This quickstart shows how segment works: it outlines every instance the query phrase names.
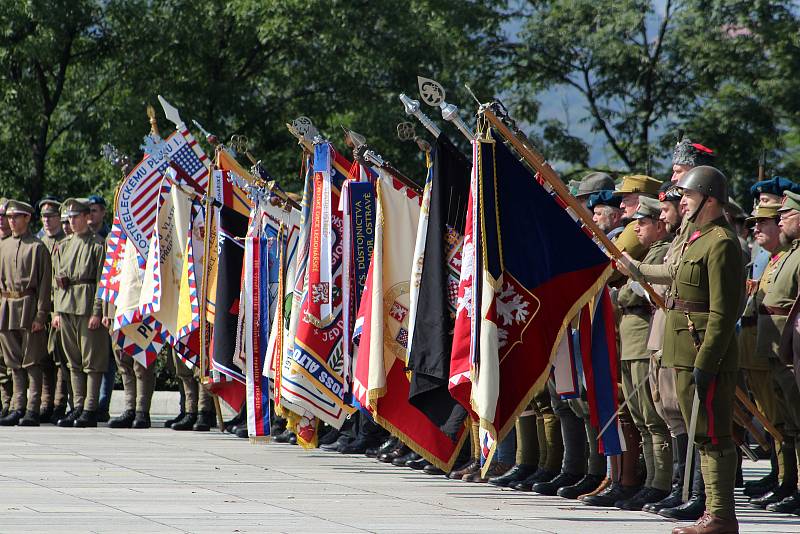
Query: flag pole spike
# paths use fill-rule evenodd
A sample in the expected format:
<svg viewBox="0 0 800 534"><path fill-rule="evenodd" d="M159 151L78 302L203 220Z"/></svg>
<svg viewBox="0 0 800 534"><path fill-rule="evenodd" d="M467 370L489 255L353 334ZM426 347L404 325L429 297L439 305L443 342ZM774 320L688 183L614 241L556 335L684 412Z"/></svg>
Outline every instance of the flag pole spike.
<svg viewBox="0 0 800 534"><path fill-rule="evenodd" d="M159 133L156 114L155 110L152 105L148 104L146 108L146 112L148 116L151 128L150 133L156 137L160 137L160 133Z"/></svg>
<svg viewBox="0 0 800 534"><path fill-rule="evenodd" d="M420 110L420 102L412 99L403 93L398 96L404 106L406 114L416 117L422 124L434 137L438 137L440 135L441 131L425 113Z"/></svg>
<svg viewBox="0 0 800 534"><path fill-rule="evenodd" d="M359 161L373 164L380 168L385 170L395 178L401 182L407 187L418 193L422 192L421 188L412 180L406 176L392 165L376 152L370 148L366 144L362 144L354 150L355 159Z"/></svg>
<svg viewBox="0 0 800 534"><path fill-rule="evenodd" d="M452 122L467 139L471 141L475 139L475 135L458 114L458 108L452 104L448 104L445 100L446 93L442 85L435 80L418 76L418 83L420 95L423 101L430 106L439 107L441 111L442 118L448 122Z"/></svg>
<svg viewBox="0 0 800 534"><path fill-rule="evenodd" d="M177 109L168 102L160 95L158 95L158 99L164 111L166 118L175 124L178 129L184 125L182 120Z"/></svg>
<svg viewBox="0 0 800 534"><path fill-rule="evenodd" d="M474 93L470 87L467 83L464 83L464 86L468 92L478 105L480 108L481 102Z"/></svg>

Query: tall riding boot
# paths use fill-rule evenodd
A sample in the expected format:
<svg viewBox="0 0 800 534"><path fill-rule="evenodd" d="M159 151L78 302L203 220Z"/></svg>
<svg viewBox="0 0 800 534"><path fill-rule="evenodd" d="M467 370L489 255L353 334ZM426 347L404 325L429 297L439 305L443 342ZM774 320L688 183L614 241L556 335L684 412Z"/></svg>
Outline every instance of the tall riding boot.
<svg viewBox="0 0 800 534"><path fill-rule="evenodd" d="M627 450L621 454L621 465L620 482L625 487L640 487L641 478L639 472L639 460L641 444L639 434L635 426L629 418L621 418L623 435L624 435Z"/></svg>
<svg viewBox="0 0 800 534"><path fill-rule="evenodd" d="M698 519L705 513L706 507L706 492L701 467L700 455L699 451L695 448L694 459L694 464L692 474L692 490L689 500L685 503L676 507L662 509L658 513L663 516L681 521L694 521Z"/></svg>
<svg viewBox="0 0 800 534"><path fill-rule="evenodd" d="M660 501L644 506L643 511L654 513L658 513L660 510L677 507L683 504L682 497L683 483L686 455L688 443L688 436L685 432L672 438L673 476L673 480L672 489L669 495Z"/></svg>

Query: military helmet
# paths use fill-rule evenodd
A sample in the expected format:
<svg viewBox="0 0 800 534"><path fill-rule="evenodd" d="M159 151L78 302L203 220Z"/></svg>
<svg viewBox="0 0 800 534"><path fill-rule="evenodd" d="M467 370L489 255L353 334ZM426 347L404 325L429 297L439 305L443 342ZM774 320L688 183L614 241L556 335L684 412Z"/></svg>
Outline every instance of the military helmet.
<svg viewBox="0 0 800 534"><path fill-rule="evenodd" d="M699 166L691 169L684 175L676 185L678 188L696 191L716 199L723 205L727 203L728 198L727 187L727 178L722 172L714 167L708 166Z"/></svg>

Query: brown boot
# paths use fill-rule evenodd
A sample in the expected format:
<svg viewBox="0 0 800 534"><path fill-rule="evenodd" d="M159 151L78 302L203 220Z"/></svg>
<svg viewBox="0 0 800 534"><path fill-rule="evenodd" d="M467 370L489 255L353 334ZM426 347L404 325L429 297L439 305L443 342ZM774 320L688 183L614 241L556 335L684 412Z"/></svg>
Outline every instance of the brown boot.
<svg viewBox="0 0 800 534"><path fill-rule="evenodd" d="M739 534L738 521L735 519L726 519L718 517L706 512L694 525L686 527L677 527L672 530L672 534Z"/></svg>
<svg viewBox="0 0 800 534"><path fill-rule="evenodd" d="M448 474L448 478L456 480L461 480L465 475L470 474L475 472L480 469L480 464L478 460L473 459L463 467Z"/></svg>
<svg viewBox="0 0 800 534"><path fill-rule="evenodd" d="M576 498L581 501L582 501L584 497L596 495L603 491L609 486L610 486L612 482L611 478L607 477L606 476L600 484L596 489L588 493L581 495Z"/></svg>
<svg viewBox="0 0 800 534"><path fill-rule="evenodd" d="M511 466L507 464L495 463L488 469L486 478L481 477L480 469L473 473L465 475L462 479L463 481L475 483L484 483L488 482L488 479L505 473Z"/></svg>

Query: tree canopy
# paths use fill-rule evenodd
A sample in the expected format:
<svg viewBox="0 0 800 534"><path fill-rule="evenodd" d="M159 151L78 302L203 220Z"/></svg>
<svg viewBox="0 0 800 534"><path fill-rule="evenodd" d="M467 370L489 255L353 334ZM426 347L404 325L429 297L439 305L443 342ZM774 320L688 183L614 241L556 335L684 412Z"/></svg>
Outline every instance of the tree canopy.
<svg viewBox="0 0 800 534"><path fill-rule="evenodd" d="M162 93L188 121L192 118L223 140L239 134L248 137L250 150L287 189L298 189L298 150L283 125L304 114L341 148L340 125L364 134L370 145L413 178L423 178L422 158L414 145L396 140L395 125L406 118L397 96L401 91L416 96L416 75L434 77L448 89L448 101L461 105L463 118L469 119L476 105L463 88L467 82L483 101L500 95L567 175L592 170L591 147L601 145L618 172L646 171L665 178L672 146L679 131L717 150L719 166L733 178L740 195L755 176L759 154L766 149L769 172L795 177L800 169L800 45L798 13L792 1L723 2L707 0L537 0L502 2L487 0L333 0L265 2L257 0L26 0L7 3L0 16L0 109L4 118L0 131L4 157L0 159L0 194L35 201L43 195L111 194L120 174L100 157L101 146L109 141L136 161L141 155L140 145L149 128L144 110ZM540 117L553 88L569 87L591 134L586 135L564 120ZM466 150L466 141L448 125L443 129ZM161 118L162 133L173 127Z"/></svg>

